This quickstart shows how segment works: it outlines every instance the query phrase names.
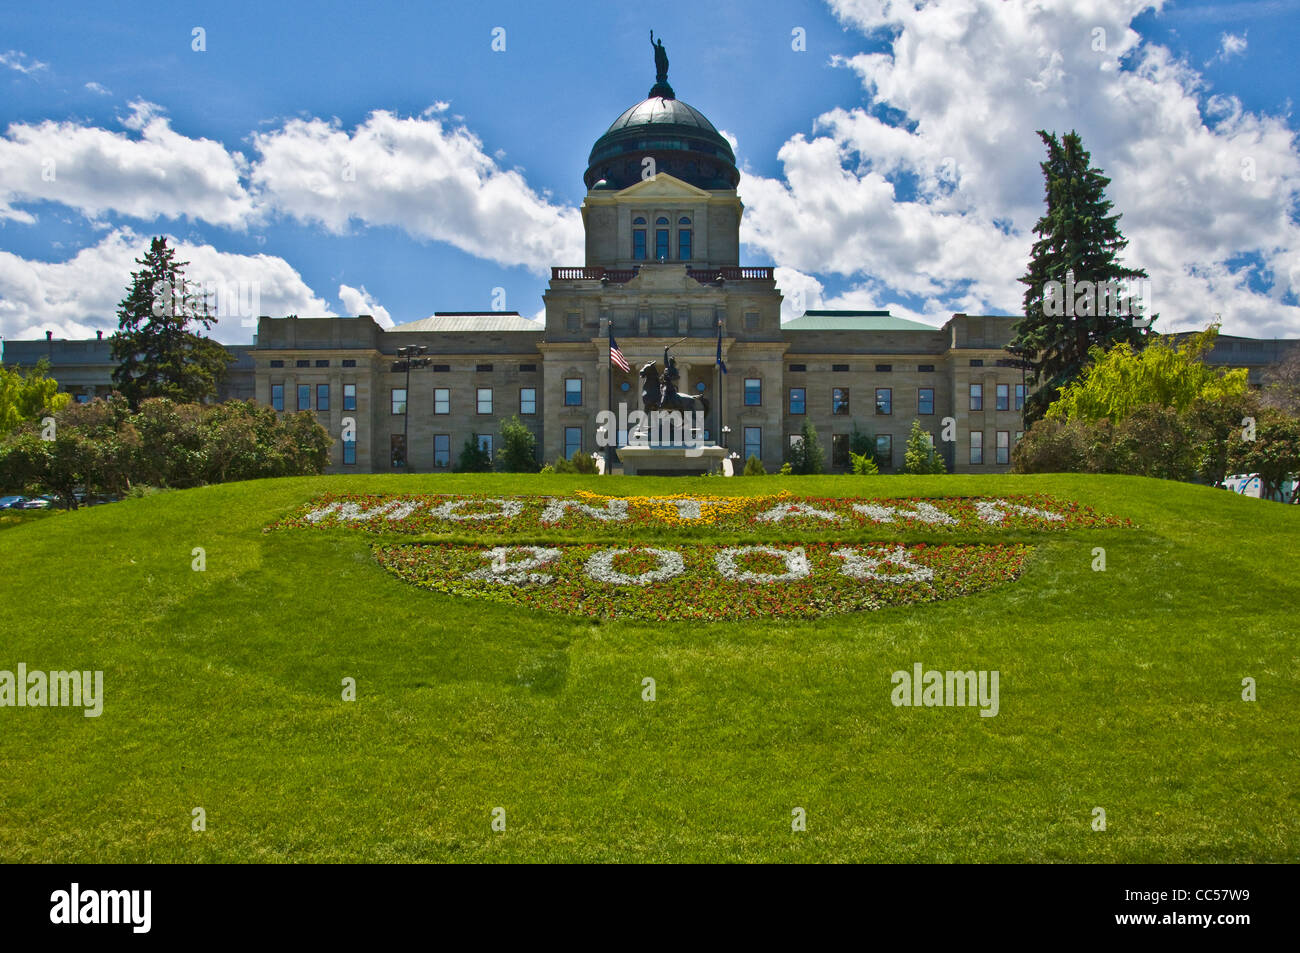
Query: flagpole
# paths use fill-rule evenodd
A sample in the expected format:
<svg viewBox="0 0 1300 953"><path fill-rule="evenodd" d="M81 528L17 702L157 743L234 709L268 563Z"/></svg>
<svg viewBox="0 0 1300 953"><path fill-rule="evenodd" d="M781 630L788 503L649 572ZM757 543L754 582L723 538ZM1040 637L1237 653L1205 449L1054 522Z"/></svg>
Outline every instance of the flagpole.
<svg viewBox="0 0 1300 953"><path fill-rule="evenodd" d="M613 396L612 327L607 327L607 408L613 415ZM612 475L612 448L617 439L617 419L616 415L611 434L607 431L605 454L606 462L605 475Z"/></svg>

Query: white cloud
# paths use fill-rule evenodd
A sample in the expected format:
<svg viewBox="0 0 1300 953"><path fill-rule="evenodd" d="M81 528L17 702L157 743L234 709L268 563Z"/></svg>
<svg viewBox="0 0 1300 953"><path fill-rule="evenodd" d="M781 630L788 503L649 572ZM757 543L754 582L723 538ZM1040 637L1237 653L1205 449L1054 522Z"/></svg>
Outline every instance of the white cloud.
<svg viewBox="0 0 1300 953"><path fill-rule="evenodd" d="M1240 55L1244 53L1247 47L1247 41L1245 33L1238 35L1225 32L1221 35L1218 59L1223 62L1235 55Z"/></svg>
<svg viewBox="0 0 1300 953"><path fill-rule="evenodd" d="M1163 331L1203 325L1221 312L1226 331L1254 335L1300 335L1300 309L1280 300L1296 291L1300 230L1288 217L1300 186L1300 156L1284 119L1250 114L1231 96L1207 97L1199 74L1158 45L1144 43L1130 22L1155 3L1097 0L1055 6L1011 0L969 0L957 3L832 0L845 24L890 42L889 53L860 54L839 64L859 74L872 108L835 109L817 118L810 135L795 136L780 149L782 179L745 175L740 187L748 209L741 237L751 248L803 273L848 276L878 308L900 295L931 301L943 313L929 316L932 323L951 311L1016 313L1021 306L1023 273L1042 205L1041 146L1034 130L1079 131L1092 158L1113 180L1108 190L1130 243L1124 259L1149 271ZM1244 253L1260 256L1266 291L1251 291L1245 271L1227 266ZM885 105L907 117L906 128L879 120L876 106ZM892 181L916 182L916 194L901 202Z"/></svg>
<svg viewBox="0 0 1300 953"><path fill-rule="evenodd" d="M111 90L99 83L94 81L84 84L85 89L97 95L112 95Z"/></svg>
<svg viewBox="0 0 1300 953"><path fill-rule="evenodd" d="M388 310L376 302L369 294L363 285L358 289L345 284L341 284L338 293L338 297L343 307L345 314L353 316L364 314L370 314L381 327L389 328L394 326L394 322Z"/></svg>
<svg viewBox="0 0 1300 953"><path fill-rule="evenodd" d="M241 229L253 214L252 200L241 182L244 157L209 139L192 139L175 132L157 106L137 100L122 123L137 136L72 122L12 123L0 140L0 217L32 224L36 219L30 212L14 207L15 203L49 200L75 208L93 220L110 211L148 221L161 217L188 218Z"/></svg>
<svg viewBox="0 0 1300 953"><path fill-rule="evenodd" d="M0 65L27 75L48 69L48 65L35 59L20 51L10 50L0 54Z"/></svg>
<svg viewBox="0 0 1300 953"><path fill-rule="evenodd" d="M117 326L116 309L137 266L135 261L148 249L149 239L119 227L66 261L50 262L33 261L0 250L0 334L7 339L42 338L47 330L64 339L92 337L97 329L110 334ZM209 244L196 245L169 237L168 244L177 249L177 260L191 262L184 272L189 282L241 292L241 303L256 303L258 313L275 315L332 316L329 306L306 285L295 269L282 259L265 255L243 255L219 251ZM239 311L231 307L210 333L225 343L249 342L253 332Z"/></svg>
<svg viewBox="0 0 1300 953"><path fill-rule="evenodd" d="M482 144L465 126L445 124L438 109L419 118L402 118L385 111L375 111L351 132L320 119L290 120L282 128L253 136L260 157L252 169L252 182L267 206L300 221L318 224L337 234L347 233L352 223L397 226L416 238L443 241L474 256L509 266L522 265L539 274L555 263L582 262L584 250L580 215L576 209L554 205L533 190L518 171L501 169L483 150Z"/></svg>

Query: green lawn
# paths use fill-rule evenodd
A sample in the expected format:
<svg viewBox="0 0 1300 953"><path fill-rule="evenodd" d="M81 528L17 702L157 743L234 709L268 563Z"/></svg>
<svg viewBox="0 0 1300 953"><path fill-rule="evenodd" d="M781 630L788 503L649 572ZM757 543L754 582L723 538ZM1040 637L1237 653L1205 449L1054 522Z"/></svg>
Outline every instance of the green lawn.
<svg viewBox="0 0 1300 953"><path fill-rule="evenodd" d="M1300 510L1204 488L1135 478L1056 476L684 479L474 476L289 478L176 492L18 523L0 533L0 669L103 669L106 699L99 719L72 709L0 708L0 861L862 861L1293 862L1300 859L1300 580ZM614 494L791 492L811 496L960 496L1044 493L1134 521L1135 527L1001 532L995 540L1034 546L1020 579L987 592L942 602L794 622L698 623L594 622L418 589L387 573L371 555L372 535L342 530L262 530L322 492L568 493L579 488ZM999 716L982 719L975 708L894 708L889 676L918 662L935 669L997 669L1001 674ZM792 808L807 809L807 832L791 832ZM1241 700L1244 677L1258 680L1258 702ZM342 678L357 679L357 701L340 699ZM191 831L192 808L206 809L207 831ZM657 701L642 701L642 678L657 680ZM1093 547L1106 548L1106 572L1092 571ZM206 572L191 570L193 547L206 549ZM506 831L490 829L493 808L506 808ZM1093 808L1106 809L1107 831L1091 830ZM891 532L880 537L921 542L933 534Z"/></svg>

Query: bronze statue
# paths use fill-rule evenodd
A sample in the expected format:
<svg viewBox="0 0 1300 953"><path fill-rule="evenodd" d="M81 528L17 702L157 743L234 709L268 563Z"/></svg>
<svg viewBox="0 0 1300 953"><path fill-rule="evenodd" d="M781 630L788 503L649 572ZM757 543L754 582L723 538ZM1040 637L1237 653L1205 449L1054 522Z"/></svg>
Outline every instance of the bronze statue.
<svg viewBox="0 0 1300 953"><path fill-rule="evenodd" d="M640 368L639 373L643 383L642 395L643 409L646 413L657 410L708 413L709 401L702 395L682 395L677 390L676 381L681 376L675 365L675 359L669 357L667 366L661 376L656 362L651 361Z"/></svg>
<svg viewBox="0 0 1300 953"><path fill-rule="evenodd" d="M656 42L654 38L653 30L650 30L650 37L655 58L656 72L656 83L666 83L669 65L669 61L661 39Z"/></svg>

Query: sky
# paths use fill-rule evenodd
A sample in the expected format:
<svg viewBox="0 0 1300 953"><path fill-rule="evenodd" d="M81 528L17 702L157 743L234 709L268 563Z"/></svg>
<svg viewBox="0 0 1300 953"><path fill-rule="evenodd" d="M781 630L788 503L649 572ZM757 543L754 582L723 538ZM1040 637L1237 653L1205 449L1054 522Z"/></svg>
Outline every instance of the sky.
<svg viewBox="0 0 1300 953"><path fill-rule="evenodd" d="M1300 338L1300 151L1295 113L1300 1L989 0L669 3L295 3L9 5L0 32L0 339L88 337L117 328L116 307L151 236L168 235L192 280L221 293L215 337L229 344L252 341L254 313L305 317L370 313L384 325L418 320L438 311L512 310L539 318L550 266L582 264L582 177L591 145L623 110L646 97L655 77L649 30L664 41L677 97L701 110L733 143L742 172L742 264L776 265L785 321L812 308L885 309L938 327L954 312L1016 314L1043 195L1039 130L1078 132L1104 174L1126 238L1125 263L1150 273L1144 296L1164 332L1200 328L1218 319L1226 333Z"/></svg>

